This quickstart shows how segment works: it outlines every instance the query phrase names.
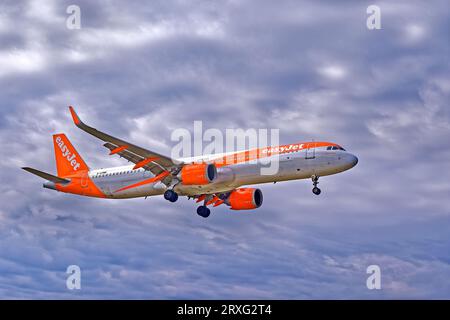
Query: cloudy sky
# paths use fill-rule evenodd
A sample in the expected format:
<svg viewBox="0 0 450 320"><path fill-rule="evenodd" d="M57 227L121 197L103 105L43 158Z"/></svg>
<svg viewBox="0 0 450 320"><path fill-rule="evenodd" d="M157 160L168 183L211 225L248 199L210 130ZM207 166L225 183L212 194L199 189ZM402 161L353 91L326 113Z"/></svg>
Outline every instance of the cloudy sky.
<svg viewBox="0 0 450 320"><path fill-rule="evenodd" d="M450 106L449 49L450 17L448 1L376 1L381 10L381 30L366 29L367 8L373 1L237 1L233 0L151 1L0 1L0 167L0 298L90 298L276 298L283 299L340 298L450 298ZM40 179L19 169L26 164L54 174L55 168L51 134L64 131L92 168L125 164L121 159L109 157L101 142L74 127L66 106L74 105L82 118L92 125L153 150L170 155L172 131L177 128L192 129L194 120L202 120L205 128L280 128L280 143L315 140L335 141L359 157L359 164L348 172L320 179L321 196L311 194L311 182L307 180L260 186L264 194L264 206L252 212L235 212L220 206L206 220L196 215L194 203L184 198L172 205L159 197L118 201L85 198L44 190ZM66 287L66 267L73 264L81 266L82 290L69 291ZM381 266L382 290L366 289L366 267L373 264ZM81 30L66 28L67 6L74 3L81 7Z"/></svg>

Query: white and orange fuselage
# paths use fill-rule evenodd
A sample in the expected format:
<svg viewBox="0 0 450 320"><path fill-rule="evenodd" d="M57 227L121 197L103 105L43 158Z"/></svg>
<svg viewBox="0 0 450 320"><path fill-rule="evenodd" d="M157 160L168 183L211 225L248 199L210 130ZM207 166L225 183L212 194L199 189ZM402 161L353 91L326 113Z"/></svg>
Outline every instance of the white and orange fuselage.
<svg viewBox="0 0 450 320"><path fill-rule="evenodd" d="M354 167L358 161L357 157L346 151L337 144L329 142L306 142L234 152L218 155L206 155L199 157L173 160L125 142L84 125L71 107L72 115L77 126L105 141L112 154L118 154L135 163L131 165L110 168L90 169L64 134L55 134L53 138L58 176L53 176L28 167L24 169L49 180L44 183L44 187L62 192L97 198L119 199L154 196L164 194L165 198L173 202L180 196L188 196L204 202L204 206L226 204L237 210L252 209L259 207L262 202L262 192L258 189L240 187L244 186L300 179L312 179L314 184L313 192L319 195L320 191L317 187L318 177L336 174ZM263 169L276 164L276 170L267 175Z"/></svg>
<svg viewBox="0 0 450 320"><path fill-rule="evenodd" d="M212 183L197 185L184 185L181 181L174 186L174 190L181 196L193 196L226 192L243 186L299 179L309 179L313 176L325 176L335 174L352 168L358 161L355 156L345 151L337 144L326 142L308 142L275 147L262 148L253 153L270 157L269 161L278 161L278 172L272 175L263 175L260 170L268 165L245 157L240 161L236 158L245 152L228 153L224 156L216 155L207 155L201 157L178 159L185 163L196 163L200 162L217 163L217 177ZM69 157L61 157L58 161L62 162L66 161L67 165L61 164L61 167L72 166L76 167L81 165L76 161L80 160L84 164L76 172L71 174L65 173L57 175L71 180L71 183L65 185L46 182L45 187L55 189L59 191L87 196L116 199L143 197L163 194L168 187L160 181L149 183L144 183L155 177L152 173L141 168L133 170L134 165L89 170L80 157L75 152L71 152ZM283 152L267 153L269 149L288 150ZM54 140L61 140L60 135L56 135ZM55 149L56 154L62 150ZM75 156L76 160L70 159ZM253 152L245 151L250 154Z"/></svg>

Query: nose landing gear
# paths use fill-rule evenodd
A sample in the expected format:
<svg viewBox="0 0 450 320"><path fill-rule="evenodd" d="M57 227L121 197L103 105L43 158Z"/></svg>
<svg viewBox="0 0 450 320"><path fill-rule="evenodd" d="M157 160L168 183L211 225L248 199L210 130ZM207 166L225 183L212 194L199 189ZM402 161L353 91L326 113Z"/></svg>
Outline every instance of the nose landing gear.
<svg viewBox="0 0 450 320"><path fill-rule="evenodd" d="M319 177L315 175L314 174L311 178L313 183L313 187L312 191L315 195L319 195L321 193L321 189L317 187L317 186L319 182L318 181Z"/></svg>

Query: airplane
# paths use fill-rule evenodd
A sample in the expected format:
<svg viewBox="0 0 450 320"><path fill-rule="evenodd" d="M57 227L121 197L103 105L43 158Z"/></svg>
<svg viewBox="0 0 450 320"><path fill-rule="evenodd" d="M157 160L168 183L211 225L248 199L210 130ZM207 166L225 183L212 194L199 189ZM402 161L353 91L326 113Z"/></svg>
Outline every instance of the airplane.
<svg viewBox="0 0 450 320"><path fill-rule="evenodd" d="M110 155L118 155L133 163L132 165L101 169L90 169L64 133L53 135L53 140L57 171L57 176L25 166L21 168L46 180L42 187L62 192L91 197L111 199L122 199L163 195L167 201L176 202L179 196L186 196L201 204L197 209L197 215L206 218L211 214L210 206L215 207L223 204L228 206L233 210L249 210L259 208L263 202L263 195L260 189L246 186L251 185L301 179L311 179L313 186L312 192L318 196L321 192L317 185L320 177L336 174L354 167L358 162L358 158L336 143L328 142L304 142L278 146L271 146L243 151L181 159L173 159L102 132L83 123L72 106L68 106L70 111L74 124L82 130L103 141L106 148L110 150ZM279 166L276 174L268 175L261 174L262 164L257 160L263 157L276 158Z"/></svg>

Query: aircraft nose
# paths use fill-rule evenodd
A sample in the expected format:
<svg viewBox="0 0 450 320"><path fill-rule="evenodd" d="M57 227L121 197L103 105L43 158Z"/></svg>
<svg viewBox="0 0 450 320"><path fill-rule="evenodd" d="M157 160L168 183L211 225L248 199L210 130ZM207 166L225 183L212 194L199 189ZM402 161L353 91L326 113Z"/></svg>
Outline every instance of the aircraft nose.
<svg viewBox="0 0 450 320"><path fill-rule="evenodd" d="M351 166L352 167L356 166L357 162L358 164L358 159L355 155L351 154L349 154L349 162Z"/></svg>

